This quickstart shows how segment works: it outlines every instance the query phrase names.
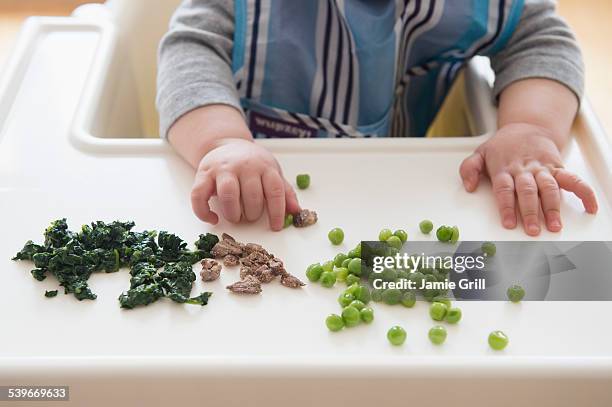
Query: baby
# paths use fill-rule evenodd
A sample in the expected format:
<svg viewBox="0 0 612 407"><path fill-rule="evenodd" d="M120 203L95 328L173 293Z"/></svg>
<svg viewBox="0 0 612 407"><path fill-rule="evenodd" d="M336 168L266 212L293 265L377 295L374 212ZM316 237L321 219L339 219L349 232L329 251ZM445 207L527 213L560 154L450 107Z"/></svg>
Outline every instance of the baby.
<svg viewBox="0 0 612 407"><path fill-rule="evenodd" d="M271 229L281 230L285 214L300 211L298 200L272 153L252 141L254 137L424 137L461 68L475 55L489 56L496 75L494 94L499 106L497 132L464 160L459 169L465 190L473 192L484 175L491 180L503 227L516 228L518 211L526 233L533 236L540 234L541 214L549 231L561 231L560 189L571 191L579 197L588 213L595 213L598 207L593 190L576 176L564 169L560 152L567 142L583 90L583 67L580 51L568 26L556 15L554 0L185 0L175 13L160 46L157 102L161 120L161 134L197 170L191 196L194 213L203 221L215 224L219 216L210 210L209 199L217 194L223 216L231 222L258 220L266 207Z"/></svg>

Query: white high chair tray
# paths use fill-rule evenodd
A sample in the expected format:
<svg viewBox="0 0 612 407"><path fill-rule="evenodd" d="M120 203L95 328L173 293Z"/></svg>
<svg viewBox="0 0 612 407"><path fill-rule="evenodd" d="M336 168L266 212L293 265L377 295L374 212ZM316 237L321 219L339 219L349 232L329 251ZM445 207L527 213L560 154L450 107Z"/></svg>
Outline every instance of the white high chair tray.
<svg viewBox="0 0 612 407"><path fill-rule="evenodd" d="M0 384L68 384L74 405L166 405L198 400L209 405L332 405L404 405L408 401L479 405L504 404L572 405L589 400L588 406L612 404L611 302L460 303L465 318L456 326L448 326L448 341L441 347L432 346L426 335L432 323L423 302L411 309L375 304L374 324L330 334L323 322L327 313L338 312L338 287L328 290L315 283L294 291L275 283L265 286L262 295L247 298L228 293L224 286L237 280L238 269L226 269L217 283L195 282L194 294L207 289L215 293L206 307L178 305L165 300L130 312L120 309L116 298L130 285L128 271L93 275L90 282L98 300L78 302L72 295L44 298L44 290L59 288L52 277L38 283L30 276L31 263L9 261L27 239L39 240L49 221L66 216L72 229L94 220L135 220L137 229L168 230L191 242L202 232L228 233L240 240L258 242L285 260L288 270L303 279L307 264L328 259L354 246L361 239L375 239L381 227L406 228L410 239L423 239L416 226L421 219L459 225L464 240L530 240L520 229L511 232L500 227L494 199L486 182L475 194L464 193L457 171L460 163L486 136L463 139L339 140L264 141L274 150L289 180L304 172L312 175L311 188L298 192L302 206L317 210L320 222L310 228L268 232L265 219L255 224L231 225L223 221L216 228L199 222L192 213L188 196L194 172L159 140L102 140L98 151L95 143L83 142L77 111L86 102L81 95L101 66L96 58L105 42L103 25L84 19L31 19L0 87L0 282L0 319ZM563 197L564 230L558 234L543 233L537 240L609 240L612 229L612 193L610 149L588 106L584 106L577 127L577 137L567 152L566 165L595 187L601 208L596 217L585 214L578 199L566 193ZM510 344L504 352L494 352L487 347L487 334L498 328L509 334ZM391 347L386 339L386 330L395 323L405 327L409 335L404 347ZM347 240L341 247L331 247L326 232L335 225L344 228Z"/></svg>

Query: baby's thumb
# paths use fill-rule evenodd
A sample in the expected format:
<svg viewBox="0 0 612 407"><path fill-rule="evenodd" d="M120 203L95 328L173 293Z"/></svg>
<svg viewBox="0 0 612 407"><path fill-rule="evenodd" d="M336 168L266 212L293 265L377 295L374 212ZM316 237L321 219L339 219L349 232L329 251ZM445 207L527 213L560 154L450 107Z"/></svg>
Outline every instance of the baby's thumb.
<svg viewBox="0 0 612 407"><path fill-rule="evenodd" d="M292 186L285 180L285 186L286 208L286 213L290 214L294 214L298 213L301 209L295 192Z"/></svg>
<svg viewBox="0 0 612 407"><path fill-rule="evenodd" d="M483 171L484 165L484 158L480 152L477 151L464 160L461 165L459 171L461 177L466 191L471 192L475 191L479 183L481 175Z"/></svg>

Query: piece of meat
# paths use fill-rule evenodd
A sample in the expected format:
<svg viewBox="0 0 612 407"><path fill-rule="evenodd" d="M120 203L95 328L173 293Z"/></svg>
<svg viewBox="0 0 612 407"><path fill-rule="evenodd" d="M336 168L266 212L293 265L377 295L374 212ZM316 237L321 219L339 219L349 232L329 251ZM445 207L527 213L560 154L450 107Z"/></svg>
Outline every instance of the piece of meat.
<svg viewBox="0 0 612 407"><path fill-rule="evenodd" d="M256 252L252 252L247 256L242 259L242 264L255 269L263 265L267 265L270 259L269 255L266 253L260 252L254 251Z"/></svg>
<svg viewBox="0 0 612 407"><path fill-rule="evenodd" d="M317 212L306 209L303 209L293 217L293 225L296 227L306 227L314 224L318 221Z"/></svg>
<svg viewBox="0 0 612 407"><path fill-rule="evenodd" d="M251 275L245 276L245 278L226 287L229 290L234 293L241 294L257 294L261 293L262 289L261 288L261 284L258 279Z"/></svg>
<svg viewBox="0 0 612 407"><path fill-rule="evenodd" d="M201 261L202 269L200 274L203 281L214 281L219 278L222 267L218 262L212 259L207 258Z"/></svg>
<svg viewBox="0 0 612 407"><path fill-rule="evenodd" d="M245 243L243 251L245 256L247 256L254 252L259 252L265 255L269 255L269 254L261 245L253 243Z"/></svg>
<svg viewBox="0 0 612 407"><path fill-rule="evenodd" d="M220 241L212 248L211 253L214 258L223 258L228 255L232 255L238 257L242 257L243 253L244 245L238 242L232 237L224 233L222 236L222 240Z"/></svg>
<svg viewBox="0 0 612 407"><path fill-rule="evenodd" d="M303 282L296 277L290 274L285 272L286 273L281 276L281 284L287 287L292 288L298 288L305 285Z"/></svg>
<svg viewBox="0 0 612 407"><path fill-rule="evenodd" d="M279 259L275 257L274 257L268 261L268 265L273 273L274 273L274 275L278 276L282 275L286 273L283 262Z"/></svg>
<svg viewBox="0 0 612 407"><path fill-rule="evenodd" d="M227 254L223 259L223 265L226 267L232 267L237 266L240 262L240 261L239 257L236 256L231 254Z"/></svg>
<svg viewBox="0 0 612 407"><path fill-rule="evenodd" d="M270 268L270 267L266 265L262 265L255 271L255 275L261 283L268 283L272 281L276 278L276 276Z"/></svg>

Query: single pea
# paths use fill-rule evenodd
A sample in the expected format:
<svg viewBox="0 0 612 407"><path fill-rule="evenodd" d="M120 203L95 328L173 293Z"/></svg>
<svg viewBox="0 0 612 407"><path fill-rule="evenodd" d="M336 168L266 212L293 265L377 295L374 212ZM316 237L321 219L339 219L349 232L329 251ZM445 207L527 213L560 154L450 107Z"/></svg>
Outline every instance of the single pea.
<svg viewBox="0 0 612 407"><path fill-rule="evenodd" d="M345 281L348 286L352 285L352 284L361 282L361 278L355 275L351 274L349 274L346 278L346 280Z"/></svg>
<svg viewBox="0 0 612 407"><path fill-rule="evenodd" d="M382 294L382 301L389 305L392 305L399 304L402 298L402 292L398 289L386 289Z"/></svg>
<svg viewBox="0 0 612 407"><path fill-rule="evenodd" d="M384 270L383 271L383 272L379 274L379 277L385 282L394 282L397 278L397 271L393 269L388 268Z"/></svg>
<svg viewBox="0 0 612 407"><path fill-rule="evenodd" d="M361 267L362 269L362 263L360 258L354 258L352 259L351 259L347 267L350 273L357 276L360 276L362 272Z"/></svg>
<svg viewBox="0 0 612 407"><path fill-rule="evenodd" d="M449 298L442 296L437 296L433 298L433 302L439 302L445 304L449 309L451 306L451 301Z"/></svg>
<svg viewBox="0 0 612 407"><path fill-rule="evenodd" d="M293 225L293 215L291 214L287 214L285 215L284 224L284 228L286 228L292 225Z"/></svg>
<svg viewBox="0 0 612 407"><path fill-rule="evenodd" d="M387 241L387 239L393 235L392 231L390 229L384 228L386 229L382 229L379 233L379 240L385 242L383 241Z"/></svg>
<svg viewBox="0 0 612 407"><path fill-rule="evenodd" d="M361 319L359 310L351 306L346 306L342 311L342 318L346 327L353 327L359 324Z"/></svg>
<svg viewBox="0 0 612 407"><path fill-rule="evenodd" d="M398 237L401 241L403 243L407 241L408 236L406 231L402 229L397 229L393 234L393 235Z"/></svg>
<svg viewBox="0 0 612 407"><path fill-rule="evenodd" d="M447 332L445 328L442 326L438 325L431 328L428 333L428 336L430 340L433 344L440 345L445 342L447 336Z"/></svg>
<svg viewBox="0 0 612 407"><path fill-rule="evenodd" d="M342 267L343 262L348 259L348 256L346 254L342 253L339 253L334 257L333 262L334 266L338 267Z"/></svg>
<svg viewBox="0 0 612 407"><path fill-rule="evenodd" d="M341 267L337 267L333 269L336 276L336 280L341 282L346 280L347 276L349 275L349 271L347 268Z"/></svg>
<svg viewBox="0 0 612 407"><path fill-rule="evenodd" d="M389 329L387 333L387 337L390 343L395 346L399 346L403 344L405 342L406 338L406 332L402 327L398 326L393 326L393 327Z"/></svg>
<svg viewBox="0 0 612 407"><path fill-rule="evenodd" d="M355 292L354 296L355 295L356 299L361 301L365 304L369 303L371 299L371 295L370 291L367 287L363 285L359 285L359 287Z"/></svg>
<svg viewBox="0 0 612 407"><path fill-rule="evenodd" d="M452 228L444 225L438 228L436 232L437 239L441 242L448 242L451 238L452 232Z"/></svg>
<svg viewBox="0 0 612 407"><path fill-rule="evenodd" d="M309 187L310 183L310 175L306 174L298 174L296 177L296 183L299 189L306 189Z"/></svg>
<svg viewBox="0 0 612 407"><path fill-rule="evenodd" d="M344 322L341 316L340 316L336 314L331 314L326 318L325 322L327 327L330 331L335 332L340 331L344 326Z"/></svg>
<svg viewBox="0 0 612 407"><path fill-rule="evenodd" d="M362 250L361 246L361 242L360 244L359 242L353 250L354 257L361 257Z"/></svg>
<svg viewBox="0 0 612 407"><path fill-rule="evenodd" d="M404 293L403 292L401 299L401 303L404 307L411 308L415 305L416 301L416 294L412 291L408 291Z"/></svg>
<svg viewBox="0 0 612 407"><path fill-rule="evenodd" d="M420 231L424 234L429 234L433 229L433 223L429 220L424 220L419 223L419 227Z"/></svg>
<svg viewBox="0 0 612 407"><path fill-rule="evenodd" d="M367 305L363 302L359 300L355 299L348 305L355 308L360 311Z"/></svg>
<svg viewBox="0 0 612 407"><path fill-rule="evenodd" d="M322 286L329 288L333 287L336 282L336 274L333 272L324 271L321 275L320 278L320 282Z"/></svg>
<svg viewBox="0 0 612 407"><path fill-rule="evenodd" d="M486 242L482 243L481 248L482 252L488 257L493 257L496 253L496 245L492 242Z"/></svg>
<svg viewBox="0 0 612 407"><path fill-rule="evenodd" d="M334 267L334 261L332 260L325 262L322 265L323 271L328 272L332 272Z"/></svg>
<svg viewBox="0 0 612 407"><path fill-rule="evenodd" d="M382 300L382 295L384 291L383 289L373 289L371 292L371 297L372 301L377 302L381 302Z"/></svg>
<svg viewBox="0 0 612 407"><path fill-rule="evenodd" d="M524 288L519 285L511 285L507 290L507 296L510 301L516 303L520 302L524 297L525 296L525 292Z"/></svg>
<svg viewBox="0 0 612 407"><path fill-rule="evenodd" d="M448 308L445 304L438 302L433 302L430 306L429 313L431 318L436 321L442 321L446 315Z"/></svg>
<svg viewBox="0 0 612 407"><path fill-rule="evenodd" d="M343 292L338 298L338 302L342 308L349 306L355 299L355 296L349 293L345 292Z"/></svg>
<svg viewBox="0 0 612 407"><path fill-rule="evenodd" d="M400 249L402 246L402 242L398 236L392 235L386 241L387 244L392 247L396 249Z"/></svg>
<svg viewBox="0 0 612 407"><path fill-rule="evenodd" d="M344 292L350 293L356 297L356 296L360 289L360 285L358 283L354 283L347 287L347 288Z"/></svg>
<svg viewBox="0 0 612 407"><path fill-rule="evenodd" d="M445 321L451 324L453 324L457 323L461 320L462 316L462 312L460 308L454 307L453 308L449 308L445 316Z"/></svg>
<svg viewBox="0 0 612 407"><path fill-rule="evenodd" d="M417 271L410 273L408 279L414 282L416 288L420 288L422 282L425 277L425 275L419 271Z"/></svg>
<svg viewBox="0 0 612 407"><path fill-rule="evenodd" d="M343 267L348 268L348 265L351 259L352 258L348 258L346 259L342 262L340 267Z"/></svg>
<svg viewBox="0 0 612 407"><path fill-rule="evenodd" d="M503 350L508 344L509 340L506 334L501 331L497 330L490 333L488 337L488 342L490 347L495 350Z"/></svg>
<svg viewBox="0 0 612 407"><path fill-rule="evenodd" d="M451 236L449 240L450 243L454 244L458 242L460 236L458 227L457 226L453 226L451 229Z"/></svg>
<svg viewBox="0 0 612 407"><path fill-rule="evenodd" d="M333 245L339 245L343 242L344 238L344 233L342 229L340 228L332 228L328 233L328 237L330 241Z"/></svg>
<svg viewBox="0 0 612 407"><path fill-rule="evenodd" d="M307 277L309 281L314 282L319 281L320 277L323 272L323 267L318 263L316 263L309 266L306 271L306 277Z"/></svg>
<svg viewBox="0 0 612 407"><path fill-rule="evenodd" d="M373 309L369 307L365 307L360 310L360 315L361 319L364 323L368 323L368 324L372 322L374 318L374 313Z"/></svg>

